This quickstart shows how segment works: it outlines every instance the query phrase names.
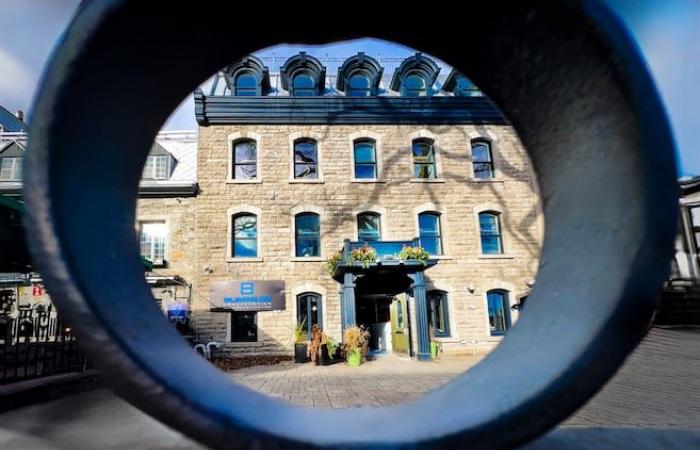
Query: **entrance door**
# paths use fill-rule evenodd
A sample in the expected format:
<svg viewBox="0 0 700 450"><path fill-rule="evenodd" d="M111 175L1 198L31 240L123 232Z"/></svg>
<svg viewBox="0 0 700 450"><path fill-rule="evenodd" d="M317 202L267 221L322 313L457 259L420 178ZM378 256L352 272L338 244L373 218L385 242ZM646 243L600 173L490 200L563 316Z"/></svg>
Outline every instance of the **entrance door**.
<svg viewBox="0 0 700 450"><path fill-rule="evenodd" d="M392 341L392 350L394 352L408 356L409 354L409 344L410 340L407 302L405 294L399 294L391 304L390 311L391 319Z"/></svg>

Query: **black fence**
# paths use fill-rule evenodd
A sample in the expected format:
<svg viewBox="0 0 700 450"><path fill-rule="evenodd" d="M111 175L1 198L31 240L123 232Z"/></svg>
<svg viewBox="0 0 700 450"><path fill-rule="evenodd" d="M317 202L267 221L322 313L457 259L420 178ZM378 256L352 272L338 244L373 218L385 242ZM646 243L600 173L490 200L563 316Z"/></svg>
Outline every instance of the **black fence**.
<svg viewBox="0 0 700 450"><path fill-rule="evenodd" d="M32 308L19 308L15 317L0 314L0 384L59 374L85 371L87 364L87 359L71 332L71 327L62 322L51 304L46 305L37 305Z"/></svg>

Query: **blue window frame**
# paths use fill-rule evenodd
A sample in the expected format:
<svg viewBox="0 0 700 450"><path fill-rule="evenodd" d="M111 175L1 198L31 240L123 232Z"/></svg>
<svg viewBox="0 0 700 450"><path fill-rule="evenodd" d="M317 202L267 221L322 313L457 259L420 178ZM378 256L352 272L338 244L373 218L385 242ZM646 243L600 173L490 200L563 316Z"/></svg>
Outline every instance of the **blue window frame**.
<svg viewBox="0 0 700 450"><path fill-rule="evenodd" d="M448 297L446 292L436 290L427 292L428 306L428 316L429 326L432 328L434 337L449 337L450 334L448 303Z"/></svg>
<svg viewBox="0 0 700 450"><path fill-rule="evenodd" d="M232 257L237 258L253 258L258 256L258 231L257 216L253 214L244 213L242 214L237 214L232 217L233 233Z"/></svg>
<svg viewBox="0 0 700 450"><path fill-rule="evenodd" d="M322 296L316 293L307 292L297 296L297 324L302 325L305 330L307 339L310 339L313 325L317 325L323 329L322 308Z"/></svg>
<svg viewBox="0 0 700 450"><path fill-rule="evenodd" d="M491 335L496 336L505 334L511 325L510 311L508 297L508 292L503 290L494 290L487 292L488 312L490 331Z"/></svg>
<svg viewBox="0 0 700 450"><path fill-rule="evenodd" d="M318 153L316 140L311 139L300 139L294 142L294 179L318 179Z"/></svg>
<svg viewBox="0 0 700 450"><path fill-rule="evenodd" d="M366 213L362 213L357 215L358 237L358 241L371 242L381 241L381 233L380 216L378 213L368 212Z"/></svg>
<svg viewBox="0 0 700 450"><path fill-rule="evenodd" d="M413 166L413 177L419 179L433 179L437 178L437 174L435 154L434 141L427 139L415 139L412 144Z"/></svg>
<svg viewBox="0 0 700 450"><path fill-rule="evenodd" d="M348 86L348 96L355 97L366 97L371 95L371 86L369 77L363 74L355 74L349 79Z"/></svg>
<svg viewBox="0 0 700 450"><path fill-rule="evenodd" d="M309 74L303 73L294 76L292 84L292 95L296 97L311 96L316 96L316 90L315 83L312 77Z"/></svg>
<svg viewBox="0 0 700 450"><path fill-rule="evenodd" d="M295 255L298 257L316 257L320 256L320 218L318 214L312 213L301 213L296 215L295 220Z"/></svg>
<svg viewBox="0 0 700 450"><path fill-rule="evenodd" d="M440 218L440 213L430 212L420 213L418 218L419 226L419 236L420 244L430 255L443 255Z"/></svg>
<svg viewBox="0 0 700 450"><path fill-rule="evenodd" d="M353 146L354 158L354 174L356 179L377 179L377 172L376 149L375 141L370 139L361 139L355 141Z"/></svg>
<svg viewBox="0 0 700 450"><path fill-rule="evenodd" d="M416 74L409 74L404 80L402 84L402 95L404 96L413 97L426 96L427 91L426 88L426 83L425 79L421 76Z"/></svg>
<svg viewBox="0 0 700 450"><path fill-rule="evenodd" d="M494 212L483 212L479 214L479 221L482 253L487 255L496 254L502 254L503 250L501 228L499 214Z"/></svg>
<svg viewBox="0 0 700 450"><path fill-rule="evenodd" d="M256 142L251 140L243 140L235 143L234 146L232 162L232 178L236 180L253 179L257 178L257 153Z"/></svg>
<svg viewBox="0 0 700 450"><path fill-rule="evenodd" d="M481 140L476 140L471 143L472 160L473 166L474 177L478 179L490 179L494 178L494 170L491 146L489 142Z"/></svg>
<svg viewBox="0 0 700 450"><path fill-rule="evenodd" d="M236 76L234 83L235 83L235 96L254 96L258 95L258 83L256 77L252 73L248 72L244 72Z"/></svg>

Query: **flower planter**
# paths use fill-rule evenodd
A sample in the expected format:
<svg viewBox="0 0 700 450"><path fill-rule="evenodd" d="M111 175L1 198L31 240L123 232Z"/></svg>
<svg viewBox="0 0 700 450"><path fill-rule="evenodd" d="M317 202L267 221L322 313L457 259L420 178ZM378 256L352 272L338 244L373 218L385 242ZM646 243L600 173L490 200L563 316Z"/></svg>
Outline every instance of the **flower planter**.
<svg viewBox="0 0 700 450"><path fill-rule="evenodd" d="M294 352L294 363L304 363L308 361L308 343L295 343Z"/></svg>
<svg viewBox="0 0 700 450"><path fill-rule="evenodd" d="M360 349L356 349L347 353L347 365L352 367L356 367L361 365L362 359L362 353Z"/></svg>
<svg viewBox="0 0 700 450"><path fill-rule="evenodd" d="M317 361L317 365L321 365L324 366L333 364L337 363L341 361L340 354L339 356L340 350L338 346L333 355L329 355L326 343L321 345L320 355Z"/></svg>

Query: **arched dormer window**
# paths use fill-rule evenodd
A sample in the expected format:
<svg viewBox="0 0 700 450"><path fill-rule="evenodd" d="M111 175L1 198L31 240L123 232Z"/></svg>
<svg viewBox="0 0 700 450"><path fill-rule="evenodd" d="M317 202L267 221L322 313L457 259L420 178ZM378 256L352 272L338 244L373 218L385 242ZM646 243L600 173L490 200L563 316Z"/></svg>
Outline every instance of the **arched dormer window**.
<svg viewBox="0 0 700 450"><path fill-rule="evenodd" d="M481 91L469 79L459 72L453 69L445 81L442 87L444 91L453 93L456 96L481 96Z"/></svg>
<svg viewBox="0 0 700 450"><path fill-rule="evenodd" d="M383 71L383 69L376 60L361 52L347 59L339 69L336 86L339 91L345 92L346 96L355 97L364 97L377 95L379 84Z"/></svg>
<svg viewBox="0 0 700 450"><path fill-rule="evenodd" d="M288 59L282 67L280 71L282 82L282 87L289 92L291 96L318 96L322 95L325 88L325 80L326 70L319 60L303 52Z"/></svg>
<svg viewBox="0 0 700 450"><path fill-rule="evenodd" d="M440 69L432 59L426 57L420 53L416 54L406 59L393 75L391 83L391 89L399 92L404 96L432 96L432 87L440 71Z"/></svg>
<svg viewBox="0 0 700 450"><path fill-rule="evenodd" d="M269 70L259 59L253 56L247 56L225 68L224 74L227 90L231 95L240 96L259 96L267 94L270 90Z"/></svg>

